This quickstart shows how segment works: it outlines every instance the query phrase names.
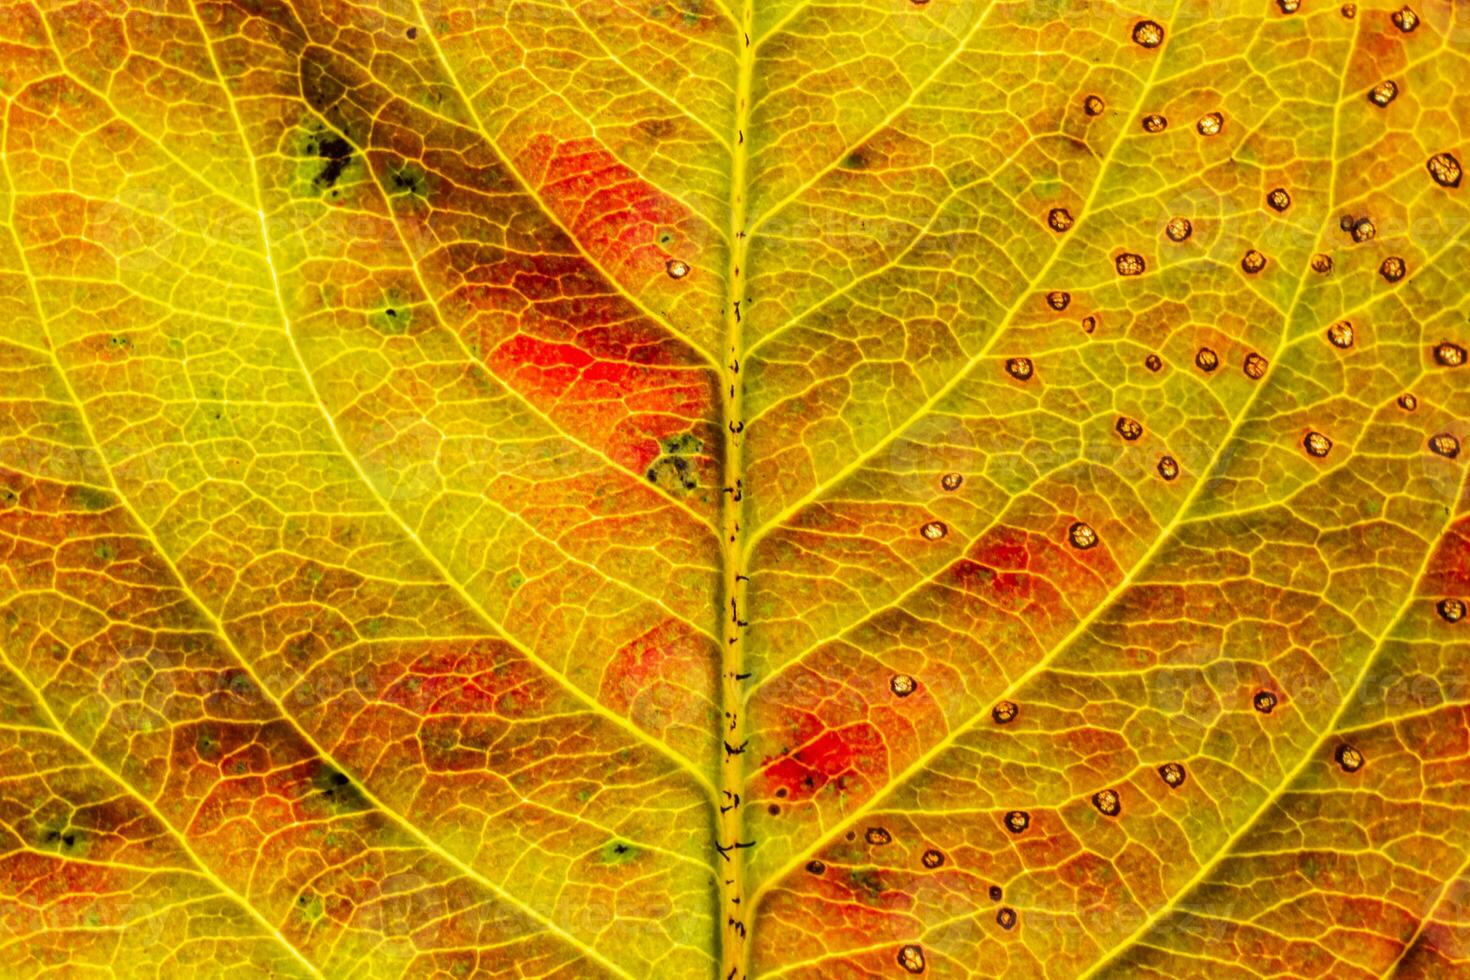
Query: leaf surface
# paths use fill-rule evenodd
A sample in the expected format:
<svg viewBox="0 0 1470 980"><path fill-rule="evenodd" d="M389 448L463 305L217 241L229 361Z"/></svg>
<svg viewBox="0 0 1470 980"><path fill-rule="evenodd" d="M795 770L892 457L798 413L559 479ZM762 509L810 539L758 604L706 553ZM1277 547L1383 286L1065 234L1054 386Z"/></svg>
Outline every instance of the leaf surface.
<svg viewBox="0 0 1470 980"><path fill-rule="evenodd" d="M11 4L0 21L0 304L0 781L0 963L12 975L563 976L1441 977L1470 971L1462 901L1470 871L1466 690L1470 533L1466 198L1467 28L1460 4L1151 3L1138 10L1078 3L749 0L342 4L261 2Z"/></svg>

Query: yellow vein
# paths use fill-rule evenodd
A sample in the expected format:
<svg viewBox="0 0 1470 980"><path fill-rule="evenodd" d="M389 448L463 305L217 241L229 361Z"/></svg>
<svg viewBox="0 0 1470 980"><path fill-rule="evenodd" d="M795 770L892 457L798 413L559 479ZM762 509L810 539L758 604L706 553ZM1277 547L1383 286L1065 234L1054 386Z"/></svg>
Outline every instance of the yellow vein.
<svg viewBox="0 0 1470 980"><path fill-rule="evenodd" d="M716 358L661 315L655 313L613 276L584 246L581 240L541 199L533 189L529 180L500 148L489 132L479 110L472 101L445 55L439 42L436 30L428 26L432 22L424 15L420 0L414 0L414 5L425 28L420 31L433 48L436 58L482 137L504 164L506 170L522 188L529 198L540 203L543 215L561 231L585 259L620 296L651 320L659 324L671 335L684 342L712 370L718 374L719 368Z"/></svg>
<svg viewBox="0 0 1470 980"><path fill-rule="evenodd" d="M194 850L184 834L163 817L152 802L122 780L119 774L99 759L62 725L45 697L15 665L6 651L0 654L12 674L30 691L52 726L50 733L62 739L99 772L104 773L124 794L140 803L179 846L198 869L199 874L241 909L313 976L324 976L294 945L287 941L278 928L270 923L256 907L216 875ZM108 862L83 862L89 864L145 871L150 874L169 872L191 873L186 869L166 868L141 868L131 865Z"/></svg>
<svg viewBox="0 0 1470 980"><path fill-rule="evenodd" d="M1419 918L1413 933L1403 942L1401 950L1393 960L1378 976L1383 980L1397 975L1405 959L1414 949L1417 943L1444 903L1449 892L1470 870L1470 858L1468 858L1453 875L1446 879L1424 912Z"/></svg>
<svg viewBox="0 0 1470 980"><path fill-rule="evenodd" d="M435 568L448 586L500 636L531 662L559 681L563 688L586 705L589 710L627 733L688 773L713 797L713 788L706 775L682 755L601 704L498 625L481 603L470 595L462 583L452 575L436 554L424 544L420 537L382 497L353 454L349 452L334 419L323 401L297 344L276 273L264 210L256 211L266 264L271 276L274 293L285 336L297 365L343 459L351 466L361 483L376 500L385 515L391 519ZM255 158L246 140L244 127L233 101L226 88L226 96L240 136L242 149L250 163L252 174L256 169ZM224 87L223 76L205 32L205 43L212 63ZM205 31L201 21L198 29ZM258 184L255 193L259 197Z"/></svg>
<svg viewBox="0 0 1470 980"><path fill-rule="evenodd" d="M959 386L976 366L986 358L1038 284L1045 279L1063 252L1065 242L1093 216L1093 207L1118 149L1128 138L1133 120L1137 118L1145 97L1152 88L1164 59L1164 52L1160 52L1154 60L1129 119L1117 135L1099 164L1098 172L1072 232L1054 242L1049 258L1040 271L1024 285L994 331L973 357L947 382L905 420L867 450L859 454L832 477L818 482L814 487L757 528L746 543L747 552L762 540L769 531L791 517L827 490L858 470L870 459L882 451ZM1174 0L1169 20L1177 11L1181 0Z"/></svg>
<svg viewBox="0 0 1470 980"><path fill-rule="evenodd" d="M1222 863L1231 856L1232 848L1255 827L1268 808L1276 804L1309 765L1320 760L1320 749L1331 738L1336 736L1341 719L1353 705L1356 696L1394 630L1402 621L1419 594L1418 588L1436 552L1436 544L1457 517L1451 510L1435 536L1429 540L1412 585L1388 626L1364 661L1353 682L1330 719L1295 766L1217 850L1211 860L1203 864L1191 878L1175 892L1171 899L1147 918L1127 937L1114 946L1113 952L1098 962L1078 979L1082 980L1095 975L1122 956L1128 948L1181 902ZM1470 479L1470 467L1455 489L1462 492Z"/></svg>
<svg viewBox="0 0 1470 980"><path fill-rule="evenodd" d="M913 86L906 98L891 108L879 122L870 128L858 139L852 142L828 164L792 191L763 211L750 226L749 231L752 236L771 218L833 171L852 151L883 130L905 111L914 106L916 100L939 76L949 66L967 50L969 44L984 24L994 6L994 0L987 0L984 9L978 12L974 22L964 37L958 39L954 49L920 81Z"/></svg>

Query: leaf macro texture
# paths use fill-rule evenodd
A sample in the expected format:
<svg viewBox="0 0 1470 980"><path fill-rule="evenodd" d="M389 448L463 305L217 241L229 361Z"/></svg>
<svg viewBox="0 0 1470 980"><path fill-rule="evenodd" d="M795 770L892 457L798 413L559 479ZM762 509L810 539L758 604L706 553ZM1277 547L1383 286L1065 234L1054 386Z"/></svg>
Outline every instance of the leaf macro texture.
<svg viewBox="0 0 1470 980"><path fill-rule="evenodd" d="M1043 978L1470 978L1470 186L1470 6L1458 0L1132 0L0 0L0 977Z"/></svg>

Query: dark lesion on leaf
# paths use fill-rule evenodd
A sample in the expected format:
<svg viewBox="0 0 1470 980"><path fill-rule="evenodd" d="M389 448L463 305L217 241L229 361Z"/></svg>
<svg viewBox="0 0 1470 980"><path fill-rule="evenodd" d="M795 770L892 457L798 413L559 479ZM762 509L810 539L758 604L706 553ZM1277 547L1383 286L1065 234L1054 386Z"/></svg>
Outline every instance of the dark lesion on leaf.
<svg viewBox="0 0 1470 980"><path fill-rule="evenodd" d="M334 186L352 160L353 153L351 144L340 135L333 133L320 139L313 147L316 156L320 157L325 162L313 180L314 185L320 189L328 189Z"/></svg>
<svg viewBox="0 0 1470 980"><path fill-rule="evenodd" d="M320 798L328 803L336 810L346 812L354 812L368 809L369 805L349 776L331 767L324 767L315 776L313 780L314 788L320 793Z"/></svg>
<svg viewBox="0 0 1470 980"><path fill-rule="evenodd" d="M699 485L693 458L700 455L704 448L703 441L692 432L683 432L664 438L660 443L661 455L647 468L646 475L649 482L665 490L682 495L696 490Z"/></svg>

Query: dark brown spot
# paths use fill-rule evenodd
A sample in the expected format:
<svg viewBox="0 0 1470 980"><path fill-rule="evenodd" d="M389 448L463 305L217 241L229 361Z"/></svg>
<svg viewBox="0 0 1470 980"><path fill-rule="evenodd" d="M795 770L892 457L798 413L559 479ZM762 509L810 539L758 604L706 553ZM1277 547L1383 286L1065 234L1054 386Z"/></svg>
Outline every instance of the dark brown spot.
<svg viewBox="0 0 1470 980"><path fill-rule="evenodd" d="M996 912L996 923L1003 929L1009 931L1015 927L1017 920L1017 914L1014 909L1007 907L1003 907Z"/></svg>
<svg viewBox="0 0 1470 980"><path fill-rule="evenodd" d="M1446 458L1453 459L1459 455L1460 449L1460 442L1454 435L1447 433L1438 433L1430 438L1428 444L1431 451L1438 455Z"/></svg>
<svg viewBox="0 0 1470 980"><path fill-rule="evenodd" d="M1119 416L1115 422L1115 431L1126 441L1135 441L1143 435L1143 425L1136 420L1126 416Z"/></svg>
<svg viewBox="0 0 1470 980"><path fill-rule="evenodd" d="M1030 819L1028 812L1016 810L1007 812L1004 818L1004 822L1008 830L1014 834L1021 834L1029 827Z"/></svg>
<svg viewBox="0 0 1470 980"><path fill-rule="evenodd" d="M1455 188L1460 186L1462 175L1462 169L1459 161L1453 154L1446 152L1436 154L1428 159L1426 166L1429 173L1436 183L1444 187Z"/></svg>
<svg viewBox="0 0 1470 980"><path fill-rule="evenodd" d="M1351 773L1359 770L1364 764L1364 757L1356 748L1347 744L1342 744L1335 750L1335 758L1340 768L1345 772Z"/></svg>
<svg viewBox="0 0 1470 980"><path fill-rule="evenodd" d="M1256 693L1253 698L1253 705L1256 711L1265 714L1270 714L1278 704L1278 700L1277 695L1270 691L1262 690Z"/></svg>
<svg viewBox="0 0 1470 980"><path fill-rule="evenodd" d="M1182 764L1175 762L1168 762L1158 768L1159 777L1171 788L1179 788L1186 780L1186 772Z"/></svg>
<svg viewBox="0 0 1470 980"><path fill-rule="evenodd" d="M1441 366L1453 368L1463 366L1467 359L1467 352L1465 348L1458 344L1448 341L1442 341L1435 347L1433 352L1434 360Z"/></svg>
<svg viewBox="0 0 1470 980"><path fill-rule="evenodd" d="M1195 364L1202 370L1208 373L1213 371L1218 367L1219 361L1217 354L1207 346L1199 349L1195 357Z"/></svg>
<svg viewBox="0 0 1470 980"><path fill-rule="evenodd" d="M1091 526L1083 522L1076 522L1071 525L1068 533L1070 544L1079 550L1088 550L1096 546L1098 542L1098 535Z"/></svg>
<svg viewBox="0 0 1470 980"><path fill-rule="evenodd" d="M945 861L945 857L943 853L935 849L928 849L922 854L921 861L924 867L932 870L943 865Z"/></svg>
<svg viewBox="0 0 1470 980"><path fill-rule="evenodd" d="M897 956L897 963L907 972L911 974L922 974L925 970L925 959L922 947L916 944L910 944L900 947Z"/></svg>
<svg viewBox="0 0 1470 980"><path fill-rule="evenodd" d="M1370 89L1367 94L1368 100L1374 105L1380 108L1385 108L1395 100L1398 94L1398 86L1391 80L1384 80Z"/></svg>
<svg viewBox="0 0 1470 980"><path fill-rule="evenodd" d="M1034 372L1034 367L1032 362L1029 358L1021 357L1007 359L1005 367L1008 374L1017 380L1024 382L1030 379Z"/></svg>
<svg viewBox="0 0 1470 980"><path fill-rule="evenodd" d="M1147 49L1157 48L1163 42L1165 34L1164 28L1157 22L1150 20L1142 20L1135 24L1132 31L1132 38L1135 44Z"/></svg>
<svg viewBox="0 0 1470 980"><path fill-rule="evenodd" d="M1113 817L1118 815L1121 810L1121 801L1118 793L1112 789L1104 789L1093 794L1092 803L1099 812L1106 816Z"/></svg>
<svg viewBox="0 0 1470 980"><path fill-rule="evenodd" d="M992 710L992 717L995 722L999 724L1006 724L1013 720L1018 714L1018 707L1014 702L1008 701L1001 701L994 706Z"/></svg>
<svg viewBox="0 0 1470 980"><path fill-rule="evenodd" d="M1119 275L1131 277L1140 275L1146 270L1146 263L1143 257L1135 253L1124 252L1115 257L1115 269Z"/></svg>

